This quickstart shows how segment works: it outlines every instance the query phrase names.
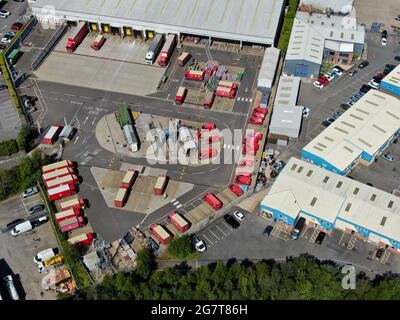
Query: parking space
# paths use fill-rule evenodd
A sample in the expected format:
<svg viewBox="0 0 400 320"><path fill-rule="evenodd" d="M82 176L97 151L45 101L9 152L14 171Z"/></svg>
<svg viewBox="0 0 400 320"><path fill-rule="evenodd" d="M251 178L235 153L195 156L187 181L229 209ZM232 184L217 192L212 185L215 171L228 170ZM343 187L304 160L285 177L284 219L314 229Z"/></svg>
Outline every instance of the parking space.
<svg viewBox="0 0 400 320"><path fill-rule="evenodd" d="M199 237L205 241L207 248L211 247L226 238L235 231L234 230L231 226L230 226L222 219L221 219L216 222L210 225L199 233Z"/></svg>

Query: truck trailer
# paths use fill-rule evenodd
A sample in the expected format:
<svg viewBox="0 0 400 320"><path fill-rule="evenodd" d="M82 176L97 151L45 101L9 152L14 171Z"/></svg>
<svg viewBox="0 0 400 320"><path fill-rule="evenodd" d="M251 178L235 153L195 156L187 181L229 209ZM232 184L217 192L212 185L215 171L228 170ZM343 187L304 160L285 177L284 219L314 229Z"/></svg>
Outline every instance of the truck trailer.
<svg viewBox="0 0 400 320"><path fill-rule="evenodd" d="M223 204L221 200L217 198L214 194L210 193L203 195L203 200L204 200L208 203L216 210L218 210L222 208Z"/></svg>
<svg viewBox="0 0 400 320"><path fill-rule="evenodd" d="M187 69L185 73L185 78L189 80L199 81L203 81L204 79L204 71L199 70L195 70Z"/></svg>
<svg viewBox="0 0 400 320"><path fill-rule="evenodd" d="M91 48L97 51L101 49L101 48L104 44L106 40L106 38L102 35L97 35L92 44L91 43Z"/></svg>
<svg viewBox="0 0 400 320"><path fill-rule="evenodd" d="M163 67L167 66L170 60L173 53L173 51L176 45L176 35L171 34L166 36L166 41L162 49L158 60L158 64Z"/></svg>
<svg viewBox="0 0 400 320"><path fill-rule="evenodd" d="M205 97L203 104L203 105L206 109L210 109L212 107L215 97L215 93L211 91L207 91Z"/></svg>
<svg viewBox="0 0 400 320"><path fill-rule="evenodd" d="M67 167L68 168L64 168L53 171L42 175L43 182L44 181L48 181L63 177L63 176L70 175L74 174L75 172L73 168Z"/></svg>
<svg viewBox="0 0 400 320"><path fill-rule="evenodd" d="M175 102L180 105L183 104L184 101L187 93L187 89L186 88L181 86L182 87L179 87L176 95Z"/></svg>
<svg viewBox="0 0 400 320"><path fill-rule="evenodd" d="M150 230L153 234L159 241L160 243L164 245L171 241L173 237L173 235L168 232L164 226L157 224L153 224L150 228Z"/></svg>
<svg viewBox="0 0 400 320"><path fill-rule="evenodd" d="M59 178L47 181L44 182L46 186L48 189L57 187L61 185L74 185L79 184L79 180L78 176L74 174L70 174Z"/></svg>
<svg viewBox="0 0 400 320"><path fill-rule="evenodd" d="M78 235L67 240L70 245L76 245L85 246L89 246L93 241L93 237L94 239L93 233L84 233L79 235Z"/></svg>
<svg viewBox="0 0 400 320"><path fill-rule="evenodd" d="M140 173L136 170L135 170L132 169L127 171L121 183L120 188L131 189L136 180L139 174Z"/></svg>
<svg viewBox="0 0 400 320"><path fill-rule="evenodd" d="M231 99L235 98L237 89L237 88L236 84L235 86L230 88L221 86L218 86L216 89L216 93L215 91L216 96L222 97L226 97Z"/></svg>
<svg viewBox="0 0 400 320"><path fill-rule="evenodd" d="M152 65L156 59L164 43L164 35L162 34L157 34L150 44L145 58L146 59L146 63Z"/></svg>
<svg viewBox="0 0 400 320"><path fill-rule="evenodd" d="M70 196L76 193L76 190L74 185L70 185L66 184L68 185L62 185L58 187L54 188L48 189L48 197L50 201L54 201L60 199Z"/></svg>
<svg viewBox="0 0 400 320"><path fill-rule="evenodd" d="M72 161L68 160L62 160L42 167L42 174L46 174L47 173L65 168L74 168L74 165Z"/></svg>
<svg viewBox="0 0 400 320"><path fill-rule="evenodd" d="M124 207L125 203L126 203L129 192L129 189L123 188L119 188L118 192L117 193L116 197L114 201L114 205L117 207Z"/></svg>
<svg viewBox="0 0 400 320"><path fill-rule="evenodd" d="M68 219L73 217L77 217L82 215L82 211L79 209L70 209L68 210L59 212L55 214L55 219L57 223Z"/></svg>
<svg viewBox="0 0 400 320"><path fill-rule="evenodd" d="M89 31L87 24L84 22L80 22L77 26L72 34L68 39L68 41L66 47L67 52L72 53L76 50L76 49L81 43L88 33Z"/></svg>
<svg viewBox="0 0 400 320"><path fill-rule="evenodd" d="M190 228L190 224L183 216L178 213L174 212L173 212L168 215L168 219L179 231L183 233L189 229Z"/></svg>
<svg viewBox="0 0 400 320"><path fill-rule="evenodd" d="M180 66L184 66L190 59L192 56L191 54L187 52L183 52L178 58L177 61Z"/></svg>
<svg viewBox="0 0 400 320"><path fill-rule="evenodd" d="M68 219L62 221L58 223L59 228L61 233L64 233L73 230L77 228L82 227L85 225L83 218L83 217L78 216L80 217L72 217Z"/></svg>
<svg viewBox="0 0 400 320"><path fill-rule="evenodd" d="M50 128L43 139L43 141L45 144L52 145L56 142L60 133L62 129L62 127L60 126L51 126Z"/></svg>
<svg viewBox="0 0 400 320"><path fill-rule="evenodd" d="M169 178L168 176L159 176L154 187L154 194L157 195L162 195L164 192L166 188Z"/></svg>
<svg viewBox="0 0 400 320"><path fill-rule="evenodd" d="M76 198L60 203L60 207L62 211L66 211L72 209L84 209L85 204L85 200L82 198Z"/></svg>

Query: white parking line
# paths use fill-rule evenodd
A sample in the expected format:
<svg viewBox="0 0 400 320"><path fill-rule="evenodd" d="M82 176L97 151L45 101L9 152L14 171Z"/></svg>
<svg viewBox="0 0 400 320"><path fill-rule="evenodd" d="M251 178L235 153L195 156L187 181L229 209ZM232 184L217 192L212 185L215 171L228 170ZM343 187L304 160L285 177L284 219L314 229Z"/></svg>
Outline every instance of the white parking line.
<svg viewBox="0 0 400 320"><path fill-rule="evenodd" d="M26 214L28 212L27 208L24 202L22 197L20 196L21 201L24 207Z"/></svg>
<svg viewBox="0 0 400 320"><path fill-rule="evenodd" d="M178 199L175 198L170 201L172 203L176 201Z"/></svg>
<svg viewBox="0 0 400 320"><path fill-rule="evenodd" d="M214 244L207 236L203 234L203 235L200 236L203 237L210 243L210 247L211 246Z"/></svg>
<svg viewBox="0 0 400 320"><path fill-rule="evenodd" d="M78 135L73 144L76 144L77 140L78 142L79 137Z"/></svg>
<svg viewBox="0 0 400 320"><path fill-rule="evenodd" d="M222 240L211 230L207 230L214 235L218 240Z"/></svg>
<svg viewBox="0 0 400 320"><path fill-rule="evenodd" d="M227 234L220 228L218 227L220 226L216 225L216 228L222 233L226 236L229 235Z"/></svg>
<svg viewBox="0 0 400 320"><path fill-rule="evenodd" d="M172 204L175 206L180 203L179 202L179 201L177 201Z"/></svg>
<svg viewBox="0 0 400 320"><path fill-rule="evenodd" d="M177 209L180 209L182 206L182 204L178 204L180 205L176 206Z"/></svg>

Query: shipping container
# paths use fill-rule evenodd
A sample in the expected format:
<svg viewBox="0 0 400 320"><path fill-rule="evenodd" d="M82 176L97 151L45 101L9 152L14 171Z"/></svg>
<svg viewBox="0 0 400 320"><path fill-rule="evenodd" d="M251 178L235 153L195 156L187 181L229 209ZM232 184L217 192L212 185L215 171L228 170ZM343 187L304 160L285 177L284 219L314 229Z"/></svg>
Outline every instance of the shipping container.
<svg viewBox="0 0 400 320"><path fill-rule="evenodd" d="M82 215L82 211L78 209L70 209L68 210L59 212L55 214L55 218L57 223L58 223L67 219L71 218L75 216L80 216Z"/></svg>
<svg viewBox="0 0 400 320"><path fill-rule="evenodd" d="M9 55L8 55L7 59L10 65L15 65L19 59L23 54L19 49L13 49Z"/></svg>
<svg viewBox="0 0 400 320"><path fill-rule="evenodd" d="M84 22L80 22L77 26L72 34L68 39L66 49L69 53L73 53L75 50L81 43L88 33L89 29L86 23Z"/></svg>
<svg viewBox="0 0 400 320"><path fill-rule="evenodd" d="M185 73L185 78L189 80L199 81L203 81L204 79L204 71L198 70L193 70L187 69Z"/></svg>
<svg viewBox="0 0 400 320"><path fill-rule="evenodd" d="M164 245L168 243L173 237L173 235L168 232L164 226L157 224L153 224L150 228L150 230L153 234L159 241L160 243Z"/></svg>
<svg viewBox="0 0 400 320"><path fill-rule="evenodd" d="M173 212L169 214L168 219L179 231L183 233L189 229L190 228L190 224L183 216L178 213L174 212Z"/></svg>
<svg viewBox="0 0 400 320"><path fill-rule="evenodd" d="M116 197L114 201L114 205L117 207L124 207L125 203L126 203L129 192L129 189L123 188L119 188L118 192L117 193Z"/></svg>
<svg viewBox="0 0 400 320"><path fill-rule="evenodd" d="M191 54L187 52L183 52L179 57L177 60L179 65L182 66L183 66L189 61L192 56Z"/></svg>
<svg viewBox="0 0 400 320"><path fill-rule="evenodd" d="M42 175L43 182L44 181L48 181L56 179L64 176L73 174L75 173L74 168L66 167L68 168L64 168L53 171L47 173Z"/></svg>
<svg viewBox="0 0 400 320"><path fill-rule="evenodd" d="M173 51L176 45L176 35L171 34L166 36L166 41L161 51L160 56L158 60L158 64L163 67L167 66L170 60L173 53Z"/></svg>
<svg viewBox="0 0 400 320"><path fill-rule="evenodd" d="M85 233L78 235L67 240L70 245L74 245L89 246L93 241L93 237L94 239L93 233Z"/></svg>
<svg viewBox="0 0 400 320"><path fill-rule="evenodd" d="M58 225L61 233L67 232L84 226L84 221L83 217L79 217L81 216L77 217L72 217L68 219L61 221Z"/></svg>
<svg viewBox="0 0 400 320"><path fill-rule="evenodd" d="M76 190L74 185L61 185L61 186L54 188L48 189L48 197L50 201L54 201L60 199L70 196L76 193Z"/></svg>
<svg viewBox="0 0 400 320"><path fill-rule="evenodd" d="M234 88L232 87L237 86L231 81L221 80L220 82L219 80L218 86L223 87L230 88Z"/></svg>
<svg viewBox="0 0 400 320"><path fill-rule="evenodd" d="M166 188L169 178L168 176L159 176L157 180L154 189L154 194L157 195L162 195L164 192Z"/></svg>
<svg viewBox="0 0 400 320"><path fill-rule="evenodd" d="M131 152L136 152L139 150L140 146L140 141L138 138L137 133L135 127L129 124L128 124L124 126L123 129L124 136L126 140L128 148Z"/></svg>
<svg viewBox="0 0 400 320"><path fill-rule="evenodd" d="M133 185L137 178L139 173L137 170L135 170L131 169L133 170L128 170L125 175L120 186L120 188L130 189Z"/></svg>
<svg viewBox="0 0 400 320"><path fill-rule="evenodd" d="M115 114L116 116L116 118L120 126L121 130L122 130L125 125L133 125L132 117L131 113L127 107L122 106L120 107L119 107Z"/></svg>
<svg viewBox="0 0 400 320"><path fill-rule="evenodd" d="M98 50L100 50L104 43L105 43L106 39L103 35L97 35L93 42L91 46L91 48L97 51Z"/></svg>
<svg viewBox="0 0 400 320"><path fill-rule="evenodd" d="M215 97L215 93L211 91L207 91L205 97L203 104L203 105L206 109L210 109L212 107Z"/></svg>
<svg viewBox="0 0 400 320"><path fill-rule="evenodd" d="M57 187L61 185L74 185L79 184L79 179L77 175L73 174L72 175L68 175L55 179L47 181L44 182L46 186L48 189Z"/></svg>
<svg viewBox="0 0 400 320"><path fill-rule="evenodd" d="M62 211L65 211L71 209L84 209L85 205L85 200L82 198L76 198L60 203L60 207Z"/></svg>
<svg viewBox="0 0 400 320"><path fill-rule="evenodd" d="M74 168L74 164L72 161L68 160L62 160L42 167L42 173L44 174L57 170L65 168Z"/></svg>
<svg viewBox="0 0 400 320"><path fill-rule="evenodd" d="M186 88L181 86L181 88L180 86L176 95L176 100L175 98L176 103L182 105L184 101L187 93L187 89Z"/></svg>
<svg viewBox="0 0 400 320"><path fill-rule="evenodd" d="M153 64L157 57L164 43L164 35L160 34L157 34L150 44L145 58L147 64Z"/></svg>
<svg viewBox="0 0 400 320"><path fill-rule="evenodd" d="M62 128L61 126L51 126L50 128L43 139L43 142L46 144L50 145L54 144L57 140Z"/></svg>
<svg viewBox="0 0 400 320"><path fill-rule="evenodd" d="M222 201L217 198L214 194L210 193L203 195L203 200L210 204L215 210L217 210L221 209L223 205Z"/></svg>
<svg viewBox="0 0 400 320"><path fill-rule="evenodd" d="M232 99L234 98L236 94L237 88L230 88L218 86L216 89L216 93L215 91L216 96L222 97L226 97Z"/></svg>

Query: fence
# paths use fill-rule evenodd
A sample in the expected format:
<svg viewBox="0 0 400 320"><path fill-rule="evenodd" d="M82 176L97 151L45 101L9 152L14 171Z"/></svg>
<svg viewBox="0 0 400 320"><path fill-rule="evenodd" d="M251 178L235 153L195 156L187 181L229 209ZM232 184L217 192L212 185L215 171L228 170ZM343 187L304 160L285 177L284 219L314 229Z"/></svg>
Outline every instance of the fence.
<svg viewBox="0 0 400 320"><path fill-rule="evenodd" d="M52 37L47 43L42 51L39 55L32 63L32 69L35 70L38 68L59 40L66 32L68 28L66 22L64 22L57 30Z"/></svg>

